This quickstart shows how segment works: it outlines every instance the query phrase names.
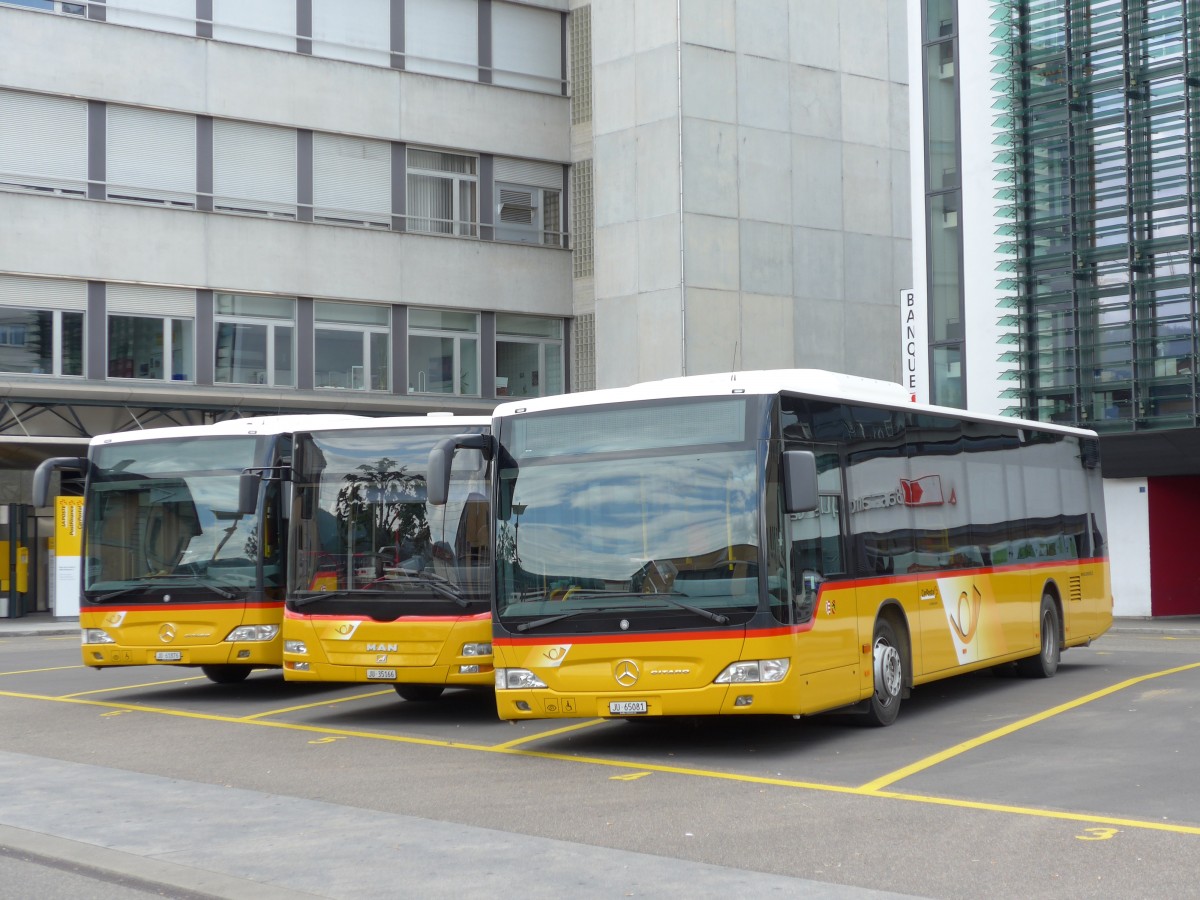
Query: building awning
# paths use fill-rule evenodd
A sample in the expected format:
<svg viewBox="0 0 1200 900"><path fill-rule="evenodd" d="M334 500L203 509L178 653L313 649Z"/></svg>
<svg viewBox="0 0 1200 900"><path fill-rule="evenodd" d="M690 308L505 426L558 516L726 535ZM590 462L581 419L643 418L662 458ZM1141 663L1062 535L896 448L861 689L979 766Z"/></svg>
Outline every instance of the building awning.
<svg viewBox="0 0 1200 900"><path fill-rule="evenodd" d="M86 456L89 439L84 437L43 437L8 435L0 435L0 470L33 470L45 459L63 456Z"/></svg>
<svg viewBox="0 0 1200 900"><path fill-rule="evenodd" d="M1170 476L1200 475L1200 427L1156 431L1142 431L1131 433L1101 435L1101 470L1105 478L1162 477Z"/></svg>

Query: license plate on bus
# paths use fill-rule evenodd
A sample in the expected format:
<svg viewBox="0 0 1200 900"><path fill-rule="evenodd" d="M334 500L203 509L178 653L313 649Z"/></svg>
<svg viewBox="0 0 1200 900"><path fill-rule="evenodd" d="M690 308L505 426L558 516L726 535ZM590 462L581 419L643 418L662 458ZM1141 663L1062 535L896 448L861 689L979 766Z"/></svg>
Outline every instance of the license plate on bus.
<svg viewBox="0 0 1200 900"><path fill-rule="evenodd" d="M394 681L396 678L396 669L367 669L366 676L368 680L390 680Z"/></svg>
<svg viewBox="0 0 1200 900"><path fill-rule="evenodd" d="M182 659L182 655L181 651L159 651L155 653L155 660L160 662L171 661L179 661Z"/></svg>
<svg viewBox="0 0 1200 900"><path fill-rule="evenodd" d="M611 715L642 715L648 713L648 708L647 701L610 701L609 706L609 711Z"/></svg>

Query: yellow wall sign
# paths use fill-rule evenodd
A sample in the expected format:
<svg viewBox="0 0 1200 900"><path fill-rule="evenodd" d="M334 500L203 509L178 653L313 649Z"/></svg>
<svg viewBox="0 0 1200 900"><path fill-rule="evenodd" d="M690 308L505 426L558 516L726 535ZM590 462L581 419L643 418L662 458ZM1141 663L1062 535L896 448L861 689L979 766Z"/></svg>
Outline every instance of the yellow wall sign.
<svg viewBox="0 0 1200 900"><path fill-rule="evenodd" d="M81 589L81 571L80 559L82 551L83 497L55 497L55 530L54 534L55 556L55 610L55 616L79 616L79 600Z"/></svg>
<svg viewBox="0 0 1200 900"><path fill-rule="evenodd" d="M84 503L82 497L56 497L55 551L58 556L80 556L82 551L82 528Z"/></svg>

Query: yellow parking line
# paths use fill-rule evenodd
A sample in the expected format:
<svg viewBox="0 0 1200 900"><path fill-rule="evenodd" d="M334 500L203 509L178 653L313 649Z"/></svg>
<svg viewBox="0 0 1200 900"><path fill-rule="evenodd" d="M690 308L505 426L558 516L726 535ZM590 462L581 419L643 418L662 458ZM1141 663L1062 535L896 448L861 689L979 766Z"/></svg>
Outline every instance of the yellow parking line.
<svg viewBox="0 0 1200 900"><path fill-rule="evenodd" d="M553 730L525 736L512 741L491 746L492 750L507 750L532 741L585 729L604 722L605 719L598 718Z"/></svg>
<svg viewBox="0 0 1200 900"><path fill-rule="evenodd" d="M552 760L629 771L659 773L861 797L866 799L889 800L1114 827L1200 836L1200 827L1155 821L1024 807L931 796L924 796L859 787L825 784L685 767L642 763L528 750L517 747L490 746L338 728L232 717L105 701L0 691L0 697L75 704L238 725L247 725L342 737L352 737L396 743ZM1105 693L1151 678L1199 667L1199 663L1124 682ZM586 727L590 721L581 725L567 727Z"/></svg>
<svg viewBox="0 0 1200 900"><path fill-rule="evenodd" d="M863 791L877 793L887 786L961 754L1067 711L1077 708L1142 682L1198 668L1200 663L1194 663L1136 677L1087 695L1002 727L979 737L967 740L860 786Z"/></svg>
<svg viewBox="0 0 1200 900"><path fill-rule="evenodd" d="M71 666L61 666L44 668L27 670L21 670L5 672L0 672L0 677L4 676L30 674L64 670L85 668L81 665L73 665Z"/></svg>
<svg viewBox="0 0 1200 900"><path fill-rule="evenodd" d="M150 687L181 683L197 680L201 676L193 676L189 677L148 683L115 686L107 688L69 694L65 695L61 695L58 699L69 699L104 693Z"/></svg>
<svg viewBox="0 0 1200 900"><path fill-rule="evenodd" d="M308 709L362 699L394 694L394 690L382 690L368 693L332 699L267 711L241 717L236 721L250 721L269 716Z"/></svg>

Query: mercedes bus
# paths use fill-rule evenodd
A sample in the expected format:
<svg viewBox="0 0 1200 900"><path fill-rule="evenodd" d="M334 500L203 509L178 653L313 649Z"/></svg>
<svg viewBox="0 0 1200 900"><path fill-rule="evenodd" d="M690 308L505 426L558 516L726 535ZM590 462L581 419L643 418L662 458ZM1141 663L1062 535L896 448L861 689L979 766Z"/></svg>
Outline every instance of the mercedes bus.
<svg viewBox="0 0 1200 900"><path fill-rule="evenodd" d="M491 436L466 435L435 448L430 461L430 497L439 500L457 448L476 448L493 458L496 561L493 590L493 639L497 704L502 719L732 714L807 715L844 707L860 711L872 724L890 725L912 689L955 674L1004 665L1036 678L1054 675L1063 650L1088 644L1111 626L1112 607L1097 435L1089 431L915 404L899 385L814 370L782 370L685 377L624 388L504 403L495 409Z"/></svg>
<svg viewBox="0 0 1200 900"><path fill-rule="evenodd" d="M86 458L62 457L45 460L34 474L35 504L46 506L52 471L72 471L84 477L84 509L80 609L83 664L95 668L157 664L199 668L212 682L239 683L255 668L278 668L282 665L280 636L285 585L286 533L283 503L293 432L300 427L365 420L350 415L300 415L236 419L208 425L168 427L100 435L91 440Z"/></svg>
<svg viewBox="0 0 1200 900"><path fill-rule="evenodd" d="M437 508L426 504L426 468L433 445L456 434L489 434L490 419L433 414L425 417L382 418L351 426L308 430L297 434L294 445L289 584L283 630L284 676L289 681L390 683L401 697L410 701L435 701L447 687L491 688L493 681L489 581L491 573L490 465L479 450L462 450L456 459L447 502Z"/></svg>

